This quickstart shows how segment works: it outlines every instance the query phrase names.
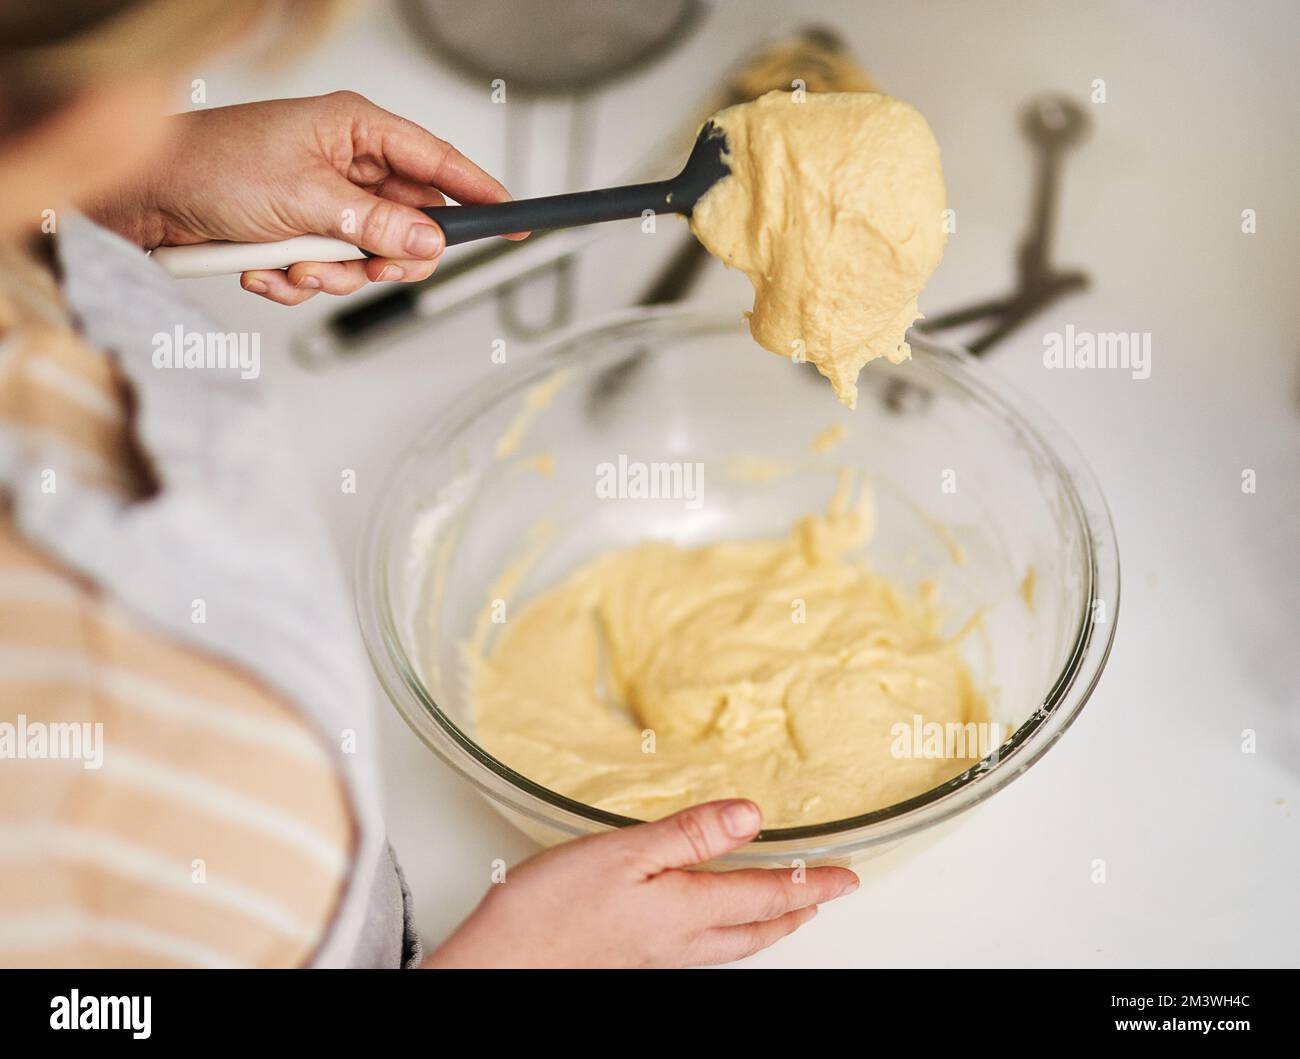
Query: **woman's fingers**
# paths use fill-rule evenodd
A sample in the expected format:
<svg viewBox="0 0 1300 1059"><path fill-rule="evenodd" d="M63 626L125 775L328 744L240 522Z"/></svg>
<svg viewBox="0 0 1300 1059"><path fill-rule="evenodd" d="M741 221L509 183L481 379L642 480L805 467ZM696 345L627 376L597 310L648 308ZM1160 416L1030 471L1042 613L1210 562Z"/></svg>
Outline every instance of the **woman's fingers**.
<svg viewBox="0 0 1300 1059"><path fill-rule="evenodd" d="M300 262L289 267L285 272L289 284L295 288L317 290L334 295L347 295L366 285L369 281L365 266L367 261L349 261L345 262Z"/></svg>
<svg viewBox="0 0 1300 1059"><path fill-rule="evenodd" d="M379 150L367 143L357 145L361 150L380 154L384 165L396 175L415 184L434 187L461 204L489 204L509 201L511 196L502 184L450 144L409 120L382 109L362 97L349 95L345 98L364 116L368 140L374 138ZM511 241L527 238L527 231L503 236Z"/></svg>
<svg viewBox="0 0 1300 1059"><path fill-rule="evenodd" d="M283 305L292 306L300 304L318 293L317 289L296 286L289 281L285 272L281 270L253 270L242 273L240 282L243 289Z"/></svg>
<svg viewBox="0 0 1300 1059"><path fill-rule="evenodd" d="M375 191L379 196L409 206L418 208L429 207L440 207L446 205L446 198L436 189L396 175L387 176Z"/></svg>
<svg viewBox="0 0 1300 1059"><path fill-rule="evenodd" d="M245 274L244 288L285 305L297 305L318 291L340 296L353 293L370 282L414 282L428 278L436 267L438 256L428 259L375 257L360 261L336 262L299 262L282 271L259 270ZM445 205L445 198L437 191L391 175L379 188L377 197L413 211L423 206ZM434 226L421 214L417 214L414 222Z"/></svg>
<svg viewBox="0 0 1300 1059"><path fill-rule="evenodd" d="M413 282L425 279L436 269L437 260L429 261L402 259L370 258L363 261L333 262L299 262L284 270L255 270L244 273L240 281L244 289L284 305L296 305L321 292L339 296L351 294L371 282Z"/></svg>
<svg viewBox="0 0 1300 1059"><path fill-rule="evenodd" d="M431 261L440 255L446 246L442 230L416 207L371 193L334 172L329 172L303 191L310 229L332 235L384 258Z"/></svg>
<svg viewBox="0 0 1300 1059"><path fill-rule="evenodd" d="M837 867L806 868L800 873L785 869L748 869L707 874L691 873L686 881L696 892L696 901L704 907L710 926L729 926L776 919L790 912L823 903L851 893L858 888L858 878L851 870Z"/></svg>
<svg viewBox="0 0 1300 1059"><path fill-rule="evenodd" d="M733 962L750 956L770 946L806 924L817 914L817 906L811 906L792 911L774 919L741 925L720 927L705 932L696 942L696 962L703 964L719 964Z"/></svg>
<svg viewBox="0 0 1300 1059"><path fill-rule="evenodd" d="M365 107L369 130L376 134L383 159L392 171L410 180L435 187L463 204L493 203L508 200L510 195L502 184L452 146L408 119L401 118L359 97L359 104Z"/></svg>
<svg viewBox="0 0 1300 1059"><path fill-rule="evenodd" d="M657 821L628 828L617 834L628 854L627 862L640 877L648 878L669 869L689 867L704 863L742 846L756 835L762 822L758 806L747 800L737 799L705 803L686 809Z"/></svg>
<svg viewBox="0 0 1300 1059"><path fill-rule="evenodd" d="M242 274L241 284L245 290L287 306L298 305L321 291L333 295L348 295L371 282L412 282L426 278L435 270L436 262L373 258L363 261L337 262L299 262L285 270L254 270Z"/></svg>
<svg viewBox="0 0 1300 1059"><path fill-rule="evenodd" d="M392 259L375 257L359 263L363 266L368 279L375 282L413 282L425 279L432 274L437 265L437 260L399 259Z"/></svg>

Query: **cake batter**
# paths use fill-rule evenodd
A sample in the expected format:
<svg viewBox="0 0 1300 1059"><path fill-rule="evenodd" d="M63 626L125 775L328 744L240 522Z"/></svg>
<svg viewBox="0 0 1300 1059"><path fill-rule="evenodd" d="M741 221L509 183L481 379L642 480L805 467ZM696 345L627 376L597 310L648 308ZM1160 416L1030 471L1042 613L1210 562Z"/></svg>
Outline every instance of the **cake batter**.
<svg viewBox="0 0 1300 1059"><path fill-rule="evenodd" d="M966 769L972 760L898 756L897 725L982 722L988 714L953 641L939 635L941 616L930 589L911 595L846 556L870 535L868 503L848 504L846 481L826 514L802 518L785 539L719 543L691 550L658 541L599 557L510 617L490 652L469 648L480 743L501 761L542 785L589 805L647 820L708 799L745 796L760 804L767 827L788 827L846 818L890 805L922 793Z"/></svg>
<svg viewBox="0 0 1300 1059"><path fill-rule="evenodd" d="M883 94L864 92L809 94L771 92L752 102L730 107L711 119L726 132L731 175L710 189L692 211L691 227L707 250L748 275L756 293L749 326L755 340L771 352L813 363L830 381L838 398L851 409L856 403L858 375L865 362L882 356L896 363L911 355L904 333L919 315L917 297L940 261L946 239L943 221L946 199L938 146L925 119L909 105Z"/></svg>

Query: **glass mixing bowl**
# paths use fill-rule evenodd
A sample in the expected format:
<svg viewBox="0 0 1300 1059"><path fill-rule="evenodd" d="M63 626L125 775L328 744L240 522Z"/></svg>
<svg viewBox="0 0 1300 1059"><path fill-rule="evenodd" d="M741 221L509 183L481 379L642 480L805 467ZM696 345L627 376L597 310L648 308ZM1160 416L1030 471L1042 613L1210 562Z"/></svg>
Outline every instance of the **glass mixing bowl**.
<svg viewBox="0 0 1300 1059"><path fill-rule="evenodd" d="M504 366L438 416L403 454L370 514L359 548L356 584L362 633L383 688L416 734L526 833L545 844L636 822L544 789L479 746L464 651L493 596L508 594L510 608L554 584L596 554L656 537L691 545L713 540L784 535L797 516L826 509L841 467L855 468L874 490L876 532L864 553L875 571L909 586L934 577L953 632L980 611L976 634L962 638L963 654L1005 737L996 751L956 777L905 802L836 822L766 831L723 861L728 865L855 863L927 833L992 795L1040 758L1076 718L1100 676L1113 639L1120 590L1115 533L1099 487L1073 444L983 365L961 352L916 340L909 363L874 362L862 373L857 411L842 409L818 373L757 348L738 317L643 309L564 339L525 364ZM701 500L598 496L597 465L630 460L704 465ZM812 439L837 423L846 435L826 453L813 453ZM911 388L903 409L887 398L902 381Z"/></svg>

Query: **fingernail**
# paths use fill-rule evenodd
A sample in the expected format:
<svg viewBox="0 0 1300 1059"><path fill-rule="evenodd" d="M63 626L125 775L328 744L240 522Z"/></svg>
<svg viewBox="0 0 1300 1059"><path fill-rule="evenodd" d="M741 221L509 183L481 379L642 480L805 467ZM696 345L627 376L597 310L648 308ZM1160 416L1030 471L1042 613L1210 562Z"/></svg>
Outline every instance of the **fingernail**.
<svg viewBox="0 0 1300 1059"><path fill-rule="evenodd" d="M302 277L296 285L301 288L319 289L321 284L319 279L310 275Z"/></svg>
<svg viewBox="0 0 1300 1059"><path fill-rule="evenodd" d="M751 836L758 830L761 818L758 808L751 803L746 801L737 801L727 806L722 813L722 819L725 830L732 838L743 838Z"/></svg>
<svg viewBox="0 0 1300 1059"><path fill-rule="evenodd" d="M258 280L253 280L246 283L245 288L247 291L258 294L263 294L267 292L268 288L265 282Z"/></svg>
<svg viewBox="0 0 1300 1059"><path fill-rule="evenodd" d="M405 271L398 266L389 263L382 271L380 277L380 281L397 281L402 279Z"/></svg>
<svg viewBox="0 0 1300 1059"><path fill-rule="evenodd" d="M405 244L405 249L411 256L422 258L431 257L439 251L442 245L442 237L440 231L432 225L422 224L416 224L408 232Z"/></svg>
<svg viewBox="0 0 1300 1059"><path fill-rule="evenodd" d="M860 881L856 878L842 886L835 896L838 897L846 896L856 891L860 885Z"/></svg>

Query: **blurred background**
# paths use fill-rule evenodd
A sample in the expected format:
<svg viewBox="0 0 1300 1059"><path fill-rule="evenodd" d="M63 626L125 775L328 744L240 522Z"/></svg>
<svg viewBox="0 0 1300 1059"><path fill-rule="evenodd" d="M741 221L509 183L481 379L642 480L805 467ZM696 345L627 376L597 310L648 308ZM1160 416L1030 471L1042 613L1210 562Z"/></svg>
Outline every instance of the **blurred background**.
<svg viewBox="0 0 1300 1059"><path fill-rule="evenodd" d="M772 965L1268 964L1300 962L1300 942L1267 912L1292 903L1300 856L1300 745L1296 536L1300 393L1297 297L1297 7L1284 2L865 2L749 0L551 0L547 3L362 1L305 60L268 73L233 63L197 70L209 106L351 88L452 142L524 197L652 178L678 169L697 124L717 106L802 78L810 87L860 87L863 77L918 107L940 140L956 232L920 307L933 320L988 302L997 311L940 337L974 344L1002 379L1040 404L1085 451L1113 507L1124 574L1118 642L1101 686L1068 740L952 835L823 912L817 924L751 962ZM425 288L373 288L288 311L242 293L232 277L187 282L186 291L228 326L262 331L263 364L344 561L386 468L417 430L489 370L496 340L515 364L560 330L640 302L678 300L741 312L752 298L746 278L692 254L684 221L663 217L651 235L632 222L532 239L515 249L453 248ZM527 842L408 733L377 687L391 835L417 899L419 926L430 942L444 935L481 895L495 857L514 862L531 852ZM1150 333L1151 374L1045 369L1044 334L1076 331ZM1259 753L1242 754L1242 730L1258 733ZM357 471L357 493L340 492L342 470ZM1048 246L1030 268L1022 244ZM1093 882L1094 861L1106 861L1108 882ZM990 933L989 918L1020 927ZM1032 243L1051 217L1049 242Z"/></svg>

